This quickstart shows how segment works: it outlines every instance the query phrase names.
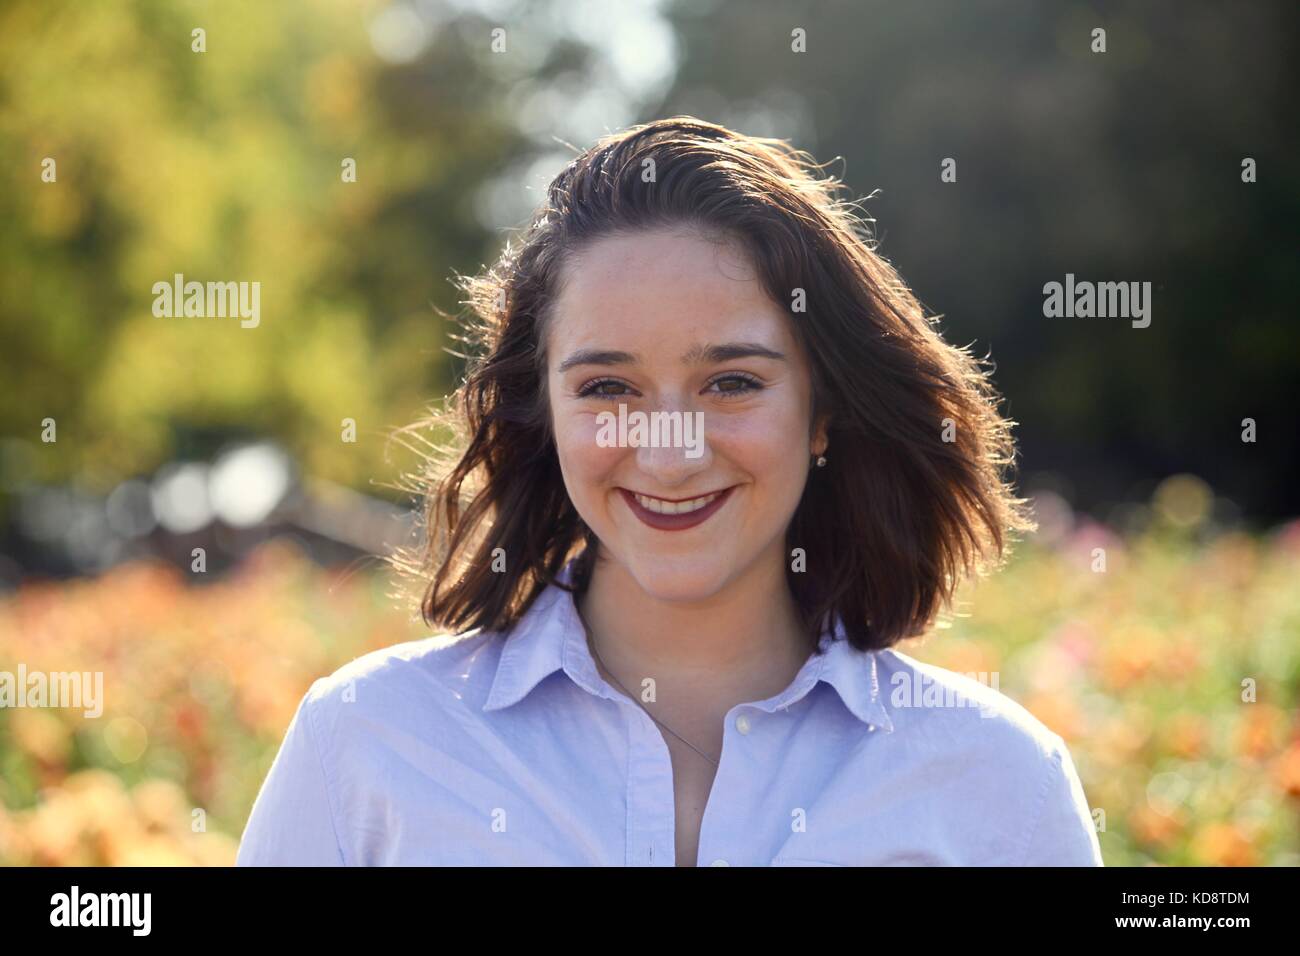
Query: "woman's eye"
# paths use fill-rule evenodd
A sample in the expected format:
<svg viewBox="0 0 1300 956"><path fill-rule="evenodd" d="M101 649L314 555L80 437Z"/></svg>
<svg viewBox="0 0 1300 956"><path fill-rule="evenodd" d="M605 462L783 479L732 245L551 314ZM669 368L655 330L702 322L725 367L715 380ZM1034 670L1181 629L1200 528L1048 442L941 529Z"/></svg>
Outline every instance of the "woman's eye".
<svg viewBox="0 0 1300 956"><path fill-rule="evenodd" d="M728 397L747 394L763 389L762 385L758 380L746 375L730 374L714 380L710 384L710 389L716 389L717 393Z"/></svg>
<svg viewBox="0 0 1300 956"><path fill-rule="evenodd" d="M582 386L577 393L579 397L593 396L598 397L617 397L628 394L628 387L625 383L615 380L605 379L590 382Z"/></svg>

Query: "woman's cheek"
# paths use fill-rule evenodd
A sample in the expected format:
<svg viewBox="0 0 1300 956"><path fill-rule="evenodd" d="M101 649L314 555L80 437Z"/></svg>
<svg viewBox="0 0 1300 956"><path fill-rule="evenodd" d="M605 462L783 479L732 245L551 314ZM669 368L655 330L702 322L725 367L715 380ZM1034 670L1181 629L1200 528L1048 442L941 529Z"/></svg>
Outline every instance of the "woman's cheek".
<svg viewBox="0 0 1300 956"><path fill-rule="evenodd" d="M566 416L555 423L557 450L566 472L585 482L597 482L614 470L624 450L617 447L602 447L598 439L602 427L596 412L581 412Z"/></svg>
<svg viewBox="0 0 1300 956"><path fill-rule="evenodd" d="M804 458L799 451L807 448L809 437L805 430L801 430L797 417L769 407L758 407L740 414L705 417L705 435L716 455L720 453L758 478L773 477Z"/></svg>

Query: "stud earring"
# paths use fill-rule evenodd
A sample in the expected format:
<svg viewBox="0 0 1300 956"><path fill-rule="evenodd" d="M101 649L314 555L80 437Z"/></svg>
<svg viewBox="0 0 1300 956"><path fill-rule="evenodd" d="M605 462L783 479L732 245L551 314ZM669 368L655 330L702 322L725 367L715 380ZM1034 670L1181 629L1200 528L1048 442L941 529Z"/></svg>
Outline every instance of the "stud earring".
<svg viewBox="0 0 1300 956"><path fill-rule="evenodd" d="M827 463L827 458L823 455L817 457L816 462L816 467L824 467Z"/></svg>

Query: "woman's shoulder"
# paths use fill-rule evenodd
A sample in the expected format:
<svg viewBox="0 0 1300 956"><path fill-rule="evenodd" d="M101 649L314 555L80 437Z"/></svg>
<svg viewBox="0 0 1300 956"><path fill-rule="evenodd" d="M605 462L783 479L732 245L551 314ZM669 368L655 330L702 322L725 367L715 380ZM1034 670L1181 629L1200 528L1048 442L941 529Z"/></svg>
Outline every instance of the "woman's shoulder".
<svg viewBox="0 0 1300 956"><path fill-rule="evenodd" d="M948 817L973 832L984 833L991 822L999 834L998 845L1007 850L1006 859L1019 864L1060 865L1101 865L1102 859L1089 805L1066 741L999 688L999 673L963 674L922 662L893 649L877 653L879 689L895 728L889 736L901 746L889 755L895 766L924 784L924 789L950 797Z"/></svg>
<svg viewBox="0 0 1300 956"><path fill-rule="evenodd" d="M342 723L390 723L427 718L431 707L464 707L467 700L475 698L480 684L490 684L501 642L497 633L477 629L460 634L440 634L396 644L366 653L341 666L328 675L316 679L304 696L303 706L311 710L319 727L336 731Z"/></svg>
<svg viewBox="0 0 1300 956"><path fill-rule="evenodd" d="M961 673L919 660L895 648L877 652L879 692L897 729L905 736L921 737L937 746L946 745L969 751L992 750L1007 756L1018 754L1036 763L1065 748L1063 739L1019 703L1000 690L1001 676L998 671Z"/></svg>

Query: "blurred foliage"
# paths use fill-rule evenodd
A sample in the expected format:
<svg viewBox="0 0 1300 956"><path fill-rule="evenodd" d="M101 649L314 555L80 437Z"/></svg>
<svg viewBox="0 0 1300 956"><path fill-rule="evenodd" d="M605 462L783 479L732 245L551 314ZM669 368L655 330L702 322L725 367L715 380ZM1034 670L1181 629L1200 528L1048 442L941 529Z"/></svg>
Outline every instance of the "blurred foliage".
<svg viewBox="0 0 1300 956"><path fill-rule="evenodd" d="M1300 435L1295 416L1300 370L1294 315L1300 292L1294 229L1300 212L1300 129L1294 121L1300 36L1300 5L1284 0L1226 6L1207 0L1042 3L1032 0L819 3L806 0L683 0L674 7L682 60L675 87L656 113L691 112L756 133L789 137L824 161L861 197L880 190L867 204L888 257L941 323L948 341L990 352L1022 445L1026 472L1050 471L1068 479L1070 501L1103 517L1114 503L1145 499L1157 481L1176 472L1196 472L1249 515L1270 522L1296 514ZM1122 319L1045 319L1042 288L1070 273L1084 281L1151 281L1154 303L1150 328L1135 329ZM1258 421L1258 443L1241 443L1241 419ZM1091 53L1091 30L1107 30L1107 53ZM1241 182L1242 158L1257 160L1258 182ZM939 181L944 157L957 160L957 182ZM807 53L791 53L791 31L806 30Z"/></svg>
<svg viewBox="0 0 1300 956"><path fill-rule="evenodd" d="M355 486L386 484L411 461L382 437L454 386L450 331L436 310L458 311L450 278L492 259L509 216L484 195L535 202L533 173L565 150L632 121L687 111L752 133L787 136L838 171L878 218L883 247L956 343L991 352L1031 472L1051 472L1067 484L1067 498L1099 514L1181 470L1198 473L1254 518L1293 515L1300 443L1293 413L1300 363L1291 316L1298 295L1293 226L1300 208L1297 126L1290 120L1300 9L1294 3L1110 2L785 3L774 0L658 0L619 6L581 0L305 0L261 2L9 0L0 14L0 426L0 472L0 522L6 485L73 480L95 492L175 457L205 457L230 438L279 437L310 472ZM1071 271L1081 279L1153 282L1152 327L1135 331L1122 320L1044 320L1041 287ZM242 330L233 319L157 319L151 313L152 285L179 273L194 281L260 281L262 325ZM509 52L488 51L494 25L510 28ZM58 445L39 444L40 422L58 421ZM1108 52L1088 51L1093 26L1108 29ZM942 158L958 160L958 182L939 182ZM1240 182L1242 157L1258 161L1259 182ZM1239 441L1244 417L1258 420L1258 444ZM358 422L357 444L338 440L343 417ZM358 182L341 182L343 158L357 159ZM790 52L793 29L807 31L808 53ZM40 181L43 158L57 160L57 183ZM207 53L191 52L193 28L206 29Z"/></svg>
<svg viewBox="0 0 1300 956"><path fill-rule="evenodd" d="M1300 521L1266 538L1234 533L1198 540L1192 527L1162 518L1143 537L1124 539L1086 522L1052 544L1024 545L1004 572L964 591L951 627L898 650L959 672L997 674L998 687L1067 740L1091 806L1105 814L1100 840L1107 865L1300 865L1300 591ZM0 709L0 864L231 863L248 812L302 694L314 679L371 650L428 633L392 611L384 575L321 571L286 541L269 543L232 576L204 587L189 586L179 572L145 564L123 565L96 581L25 585L0 603L0 661L23 661L30 671L103 670L106 702L102 716L88 720L79 709ZM192 809L205 809L207 832L191 832ZM1094 572L1095 547L1106 550L1106 572ZM1254 680L1256 701L1244 702L1242 681Z"/></svg>
<svg viewBox="0 0 1300 956"><path fill-rule="evenodd" d="M99 4L30 0L0 9L0 276L1 378L0 432L37 442L42 418L56 419L59 441L22 461L22 480L75 480L94 491L178 456L205 456L230 436L271 435L281 438L310 472L356 485L393 476L382 435L448 389L446 325L434 307L456 311L452 269L474 269L487 251L468 187L509 162L519 137L493 106L505 77L451 29L426 52L438 69L386 65L371 50L366 18L384 4L304 0L281 4L249 0L204 4L152 0ZM261 324L244 330L235 318L156 318L152 285L178 274L197 281L260 281ZM344 417L357 421L357 444L339 441ZM191 29L205 28L207 53L191 52ZM57 161L57 182L40 180L45 156ZM357 182L342 182L343 158L356 159Z"/></svg>

